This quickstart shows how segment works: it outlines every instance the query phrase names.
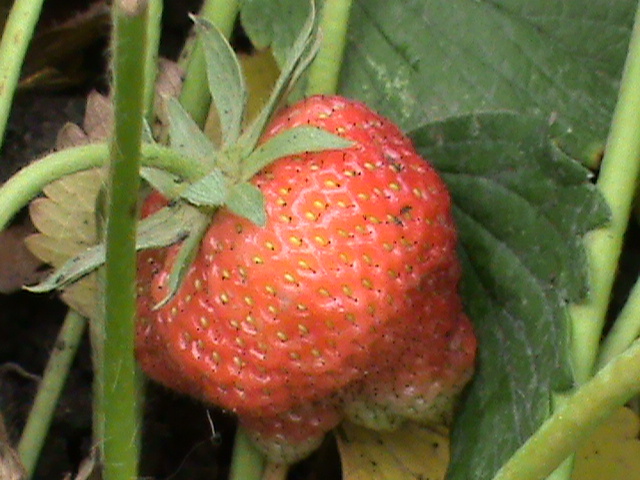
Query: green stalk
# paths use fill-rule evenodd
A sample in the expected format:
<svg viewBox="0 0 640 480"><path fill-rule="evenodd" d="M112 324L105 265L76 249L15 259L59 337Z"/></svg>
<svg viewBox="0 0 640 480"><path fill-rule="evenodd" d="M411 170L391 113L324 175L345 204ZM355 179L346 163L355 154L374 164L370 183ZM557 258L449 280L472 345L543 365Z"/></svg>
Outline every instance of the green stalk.
<svg viewBox="0 0 640 480"><path fill-rule="evenodd" d="M138 477L139 443L141 414L138 401L139 381L134 353L134 324L136 312L135 290L136 270L136 254L135 247L137 202L140 179L139 174L146 85L139 80L145 77L145 64L147 37L148 5L146 0L118 0L113 5L113 69L114 77L113 92L115 120L109 167L108 202L106 234L105 294L105 304L103 360L98 386L101 396L103 438L102 442L103 480L134 480Z"/></svg>
<svg viewBox="0 0 640 480"><path fill-rule="evenodd" d="M18 84L24 58L42 8L43 0L15 0L6 22L0 45L0 147L1 149L14 95Z"/></svg>
<svg viewBox="0 0 640 480"><path fill-rule="evenodd" d="M153 117L153 107L155 92L155 84L157 73L158 52L161 34L161 25L163 6L162 0L149 0L149 7L147 29L147 48L145 58L145 73L144 77L145 81L145 94L144 98L145 118L151 125Z"/></svg>
<svg viewBox="0 0 640 480"><path fill-rule="evenodd" d="M581 441L585 440L615 409L623 405L640 391L640 341L636 341L629 349L611 361L592 378L575 391L558 410L553 413L536 432L509 460L497 473L493 480L540 480L545 478L573 452L579 447Z"/></svg>
<svg viewBox="0 0 640 480"><path fill-rule="evenodd" d="M90 169L105 166L109 155L109 147L105 144L93 144L85 146L75 147L50 154L22 169L0 187L0 230L4 229L12 218L50 183L67 175ZM201 177L206 173L200 161L196 159L190 159L169 148L153 144L144 144L142 148L142 165L162 169L183 178L194 180Z"/></svg>
<svg viewBox="0 0 640 480"><path fill-rule="evenodd" d="M25 480L32 477L43 445L49 429L57 403L79 345L86 326L86 320L74 311L70 311L67 315L55 343L47 364L32 407L18 445L17 449L26 472Z"/></svg>
<svg viewBox="0 0 640 480"><path fill-rule="evenodd" d="M185 78L180 97L180 102L193 119L200 127L204 126L209 110L211 99L208 87L204 54L199 41L195 37L191 37L183 51L181 64L185 70ZM224 35L228 39L231 35L240 6L240 0L205 0L200 12L199 16L212 22Z"/></svg>
<svg viewBox="0 0 640 480"><path fill-rule="evenodd" d="M572 306L570 310L573 329L572 358L576 381L580 383L584 382L592 375L609 300L636 187L640 168L640 7L639 5L631 38L617 104L614 112L610 131L597 185L610 207L612 216L610 225L606 228L591 232L586 238L590 272L591 290L589 299L586 303Z"/></svg>
<svg viewBox="0 0 640 480"><path fill-rule="evenodd" d="M263 471L265 462L262 454L258 451L249 438L245 430L239 426L236 432L230 471L229 480L243 480L260 479Z"/></svg>
<svg viewBox="0 0 640 480"><path fill-rule="evenodd" d="M631 343L637 339L640 335L640 280L638 280L630 293L624 306L616 320L611 330L603 342L601 348L597 366L598 369L602 368L613 358L627 349Z"/></svg>
<svg viewBox="0 0 640 480"><path fill-rule="evenodd" d="M308 81L306 88L306 95L323 94L335 94L337 91L340 71L346 43L348 23L352 0L325 0L319 26L322 37L322 42L318 53L310 67Z"/></svg>

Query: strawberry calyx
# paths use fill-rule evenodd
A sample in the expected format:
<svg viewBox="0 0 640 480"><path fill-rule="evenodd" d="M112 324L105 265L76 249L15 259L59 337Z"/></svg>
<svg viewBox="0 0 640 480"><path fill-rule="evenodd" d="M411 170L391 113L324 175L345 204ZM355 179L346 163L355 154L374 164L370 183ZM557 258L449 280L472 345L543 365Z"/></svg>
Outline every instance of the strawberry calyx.
<svg viewBox="0 0 640 480"><path fill-rule="evenodd" d="M278 107L311 62L317 52L320 40L315 24L315 2L310 2L310 14L290 50L279 77L264 107L246 129L242 128L246 111L248 92L241 66L231 46L223 35L213 24L202 18L192 17L203 47L209 88L220 125L220 138L218 142L207 136L176 99L170 98L165 101L170 124L168 134L170 147L179 153L201 163L206 173L196 178L184 178L160 169L141 168L141 175L150 186L169 200L168 205L140 222L136 244L137 251L152 248L159 248L182 242L168 282L170 292L155 308L165 305L175 294L197 251L209 224L218 209L224 207L262 227L267 223L265 200L260 190L250 182L253 176L279 158L302 153L350 148L354 142L316 127L303 126L282 132L259 145L259 140ZM39 284L27 288L35 292L44 292L62 288L78 280L101 266L106 260L105 244L99 244L74 257ZM153 138L147 135L149 142L153 142Z"/></svg>

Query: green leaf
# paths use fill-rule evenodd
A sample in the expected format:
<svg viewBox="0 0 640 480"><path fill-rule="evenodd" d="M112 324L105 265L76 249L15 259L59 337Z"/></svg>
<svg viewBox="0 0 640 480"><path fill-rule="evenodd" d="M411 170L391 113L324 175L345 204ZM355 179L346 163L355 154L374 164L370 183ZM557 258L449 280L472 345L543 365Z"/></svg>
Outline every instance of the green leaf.
<svg viewBox="0 0 640 480"><path fill-rule="evenodd" d="M215 168L203 178L192 184L184 191L180 195L191 203L198 206L220 206L224 204L229 192L229 183L227 179L220 169Z"/></svg>
<svg viewBox="0 0 640 480"><path fill-rule="evenodd" d="M240 140L243 151L248 153L254 150L258 140L283 97L291 86L292 80L300 76L300 67L308 65L317 51L315 39L313 34L315 21L315 9L313 1L311 0L309 14L296 39L287 54L286 60L266 105L249 127Z"/></svg>
<svg viewBox="0 0 640 480"><path fill-rule="evenodd" d="M505 113L488 113L451 119L425 126L412 132L411 136L418 151L432 162L448 185L454 202L464 271L463 292L468 314L474 323L480 344L478 370L460 411L453 437L453 454L448 479L490 479L500 466L540 425L549 413L551 392L568 389L572 383L567 347L569 340L566 305L584 298L587 292L586 258L581 238L586 232L607 222L608 209L590 181L590 173L576 162L561 154L549 139L548 125L535 118Z"/></svg>
<svg viewBox="0 0 640 480"><path fill-rule="evenodd" d="M320 128L308 126L302 126L287 130L273 137L254 151L243 163L243 178L247 180L275 160L286 156L304 153L347 148L353 145L352 142Z"/></svg>
<svg viewBox="0 0 640 480"><path fill-rule="evenodd" d="M155 139L153 135L153 131L149 123L146 119L143 120L142 129L142 142L144 143L155 144Z"/></svg>
<svg viewBox="0 0 640 480"><path fill-rule="evenodd" d="M143 167L140 171L141 177L151 185L153 189L163 194L165 197L170 199L177 198L184 189L186 182L185 180L175 175L160 169L149 167Z"/></svg>
<svg viewBox="0 0 640 480"><path fill-rule="evenodd" d="M226 205L233 213L246 218L257 225L263 227L266 225L266 213L264 197L261 191L253 185L245 182L235 185L231 191L226 201Z"/></svg>
<svg viewBox="0 0 640 480"><path fill-rule="evenodd" d="M243 28L256 48L261 49L271 47L276 60L281 67L286 63L289 50L294 43L302 27L310 14L310 5L309 1L291 0L245 0L242 5L240 16Z"/></svg>
<svg viewBox="0 0 640 480"><path fill-rule="evenodd" d="M199 217L195 218L192 224L192 228L188 236L182 243L174 260L168 281L168 295L155 306L154 309L160 308L171 300L181 285L185 276L188 272L191 265L198 251L202 239L207 230L210 223L210 216L201 212Z"/></svg>
<svg viewBox="0 0 640 480"><path fill-rule="evenodd" d="M177 99L171 97L167 103L168 114L169 118L169 135L171 147L186 156L202 160L203 164L212 164L211 160L217 153L217 149L211 141L198 126L184 109Z"/></svg>
<svg viewBox="0 0 640 480"><path fill-rule="evenodd" d="M136 250L164 247L184 240L199 223L202 213L194 207L182 204L173 203L141 221L139 225L136 243ZM78 280L100 267L105 262L106 250L104 242L86 250L77 256L69 260L38 285L27 287L29 291L40 293L61 288Z"/></svg>
<svg viewBox="0 0 640 480"><path fill-rule="evenodd" d="M340 94L360 99L382 114L394 120L406 131L431 121L479 111L508 110L532 114L553 122L553 135L561 148L574 157L593 165L602 151L614 104L636 5L636 1L584 0L504 0L482 1L458 0L409 0L398 2L383 0L355 0L350 19L349 34L341 76Z"/></svg>
<svg viewBox="0 0 640 480"><path fill-rule="evenodd" d="M201 39L205 56L206 68L210 92L220 120L222 135L222 145L226 146L234 144L239 137L247 98L247 89L240 64L232 48L222 33L210 22L202 18L194 18Z"/></svg>

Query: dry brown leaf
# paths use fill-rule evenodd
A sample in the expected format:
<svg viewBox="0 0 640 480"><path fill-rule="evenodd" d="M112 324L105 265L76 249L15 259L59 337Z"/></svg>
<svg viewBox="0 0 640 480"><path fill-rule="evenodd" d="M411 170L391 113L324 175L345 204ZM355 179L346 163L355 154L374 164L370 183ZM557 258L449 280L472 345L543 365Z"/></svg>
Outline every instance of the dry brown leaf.
<svg viewBox="0 0 640 480"><path fill-rule="evenodd" d="M30 251L40 259L56 268L61 266L69 259L77 255L87 248L98 243L98 231L96 223L96 206L104 181L101 169L95 169L65 177L46 186L43 191L45 196L32 202L29 210L32 221L39 232L26 238L26 244ZM110 99L96 92L91 92L88 96L82 129L74 124L66 124L58 134L57 146L59 150L94 142L105 141L110 137L113 124L113 111ZM91 274L65 289L62 294L62 298L69 306L88 318L96 318L99 303L97 278L95 274ZM179 68L174 63L164 60L160 64L160 69L156 91L158 99L164 95L176 95L180 88L181 74Z"/></svg>
<svg viewBox="0 0 640 480"><path fill-rule="evenodd" d="M24 243L25 238L34 232L33 226L28 221L23 223L14 225L0 232L0 293L7 294L12 293L20 289L25 285L31 284L40 280L43 275L41 269L42 265L42 261L33 255L26 247Z"/></svg>
<svg viewBox="0 0 640 480"><path fill-rule="evenodd" d="M97 455L97 449L92 449L91 453L81 463L77 473L73 480L99 480L102 478L101 471L97 463L96 457ZM72 480L72 474L67 474L64 480Z"/></svg>
<svg viewBox="0 0 640 480"><path fill-rule="evenodd" d="M88 95L83 126L83 129L88 136L91 142L97 142L105 140L110 137L114 120L114 114L111 102L109 98L94 91Z"/></svg>
<svg viewBox="0 0 640 480"><path fill-rule="evenodd" d="M88 137L82 129L78 125L71 123L67 123L62 127L58 133L56 141L56 146L58 150L62 150L76 146L86 145L89 141Z"/></svg>
<svg viewBox="0 0 640 480"><path fill-rule="evenodd" d="M31 203L29 210L33 223L39 231L26 239L26 244L30 251L43 261L55 267L59 267L70 258L78 254L98 241L95 213L95 207L103 182L101 171L95 169L68 176L49 185L44 190L45 196ZM89 275L63 291L62 298L67 304L85 317L96 318L97 312L97 282L96 275Z"/></svg>
<svg viewBox="0 0 640 480"><path fill-rule="evenodd" d="M576 456L573 480L640 480L640 441L638 437L640 430L640 420L637 414L630 409L622 406L603 424L596 431L578 452Z"/></svg>
<svg viewBox="0 0 640 480"><path fill-rule="evenodd" d="M0 413L0 480L20 480L24 478L25 474L24 469L20 460L19 456L12 446L9 440L2 415Z"/></svg>
<svg viewBox="0 0 640 480"><path fill-rule="evenodd" d="M369 480L373 479L386 480L440 480L444 479L449 460L449 431L443 427L427 427L409 423L392 432L377 432L346 422L335 431L342 464L343 480Z"/></svg>

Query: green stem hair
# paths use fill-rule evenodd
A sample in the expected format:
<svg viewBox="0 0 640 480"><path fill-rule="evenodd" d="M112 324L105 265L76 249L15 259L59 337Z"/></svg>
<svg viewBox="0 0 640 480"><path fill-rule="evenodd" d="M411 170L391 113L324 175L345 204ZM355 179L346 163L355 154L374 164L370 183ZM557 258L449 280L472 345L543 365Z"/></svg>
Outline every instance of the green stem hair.
<svg viewBox="0 0 640 480"><path fill-rule="evenodd" d="M114 3L113 65L114 79L113 90L115 122L110 154L106 235L106 261L104 275L104 300L105 304L103 329L102 368L98 370L98 391L101 395L102 421L103 480L133 480L138 478L139 444L141 416L139 401L139 381L134 353L134 324L136 313L136 253L135 249L137 202L140 179L139 175L143 121L145 110L145 92L151 87L138 79L150 80L145 74L145 63L139 60L146 58L148 10L147 0L119 0Z"/></svg>

